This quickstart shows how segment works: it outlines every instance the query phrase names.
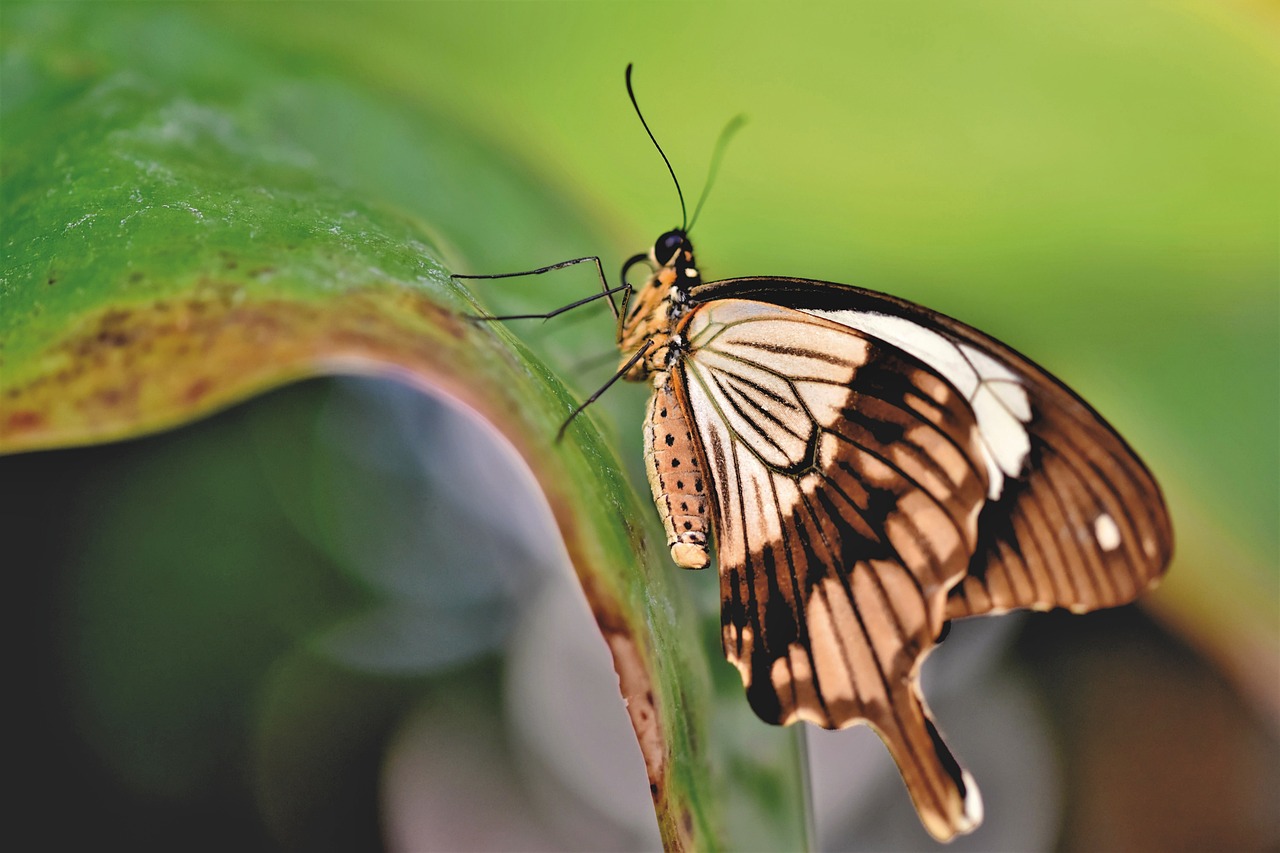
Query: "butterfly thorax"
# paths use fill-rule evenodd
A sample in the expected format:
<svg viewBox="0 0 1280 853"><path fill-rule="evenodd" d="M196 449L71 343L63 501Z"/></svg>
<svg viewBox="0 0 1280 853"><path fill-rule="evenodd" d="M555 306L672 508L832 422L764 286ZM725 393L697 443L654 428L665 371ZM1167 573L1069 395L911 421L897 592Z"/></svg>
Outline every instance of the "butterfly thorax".
<svg viewBox="0 0 1280 853"><path fill-rule="evenodd" d="M647 258L655 269L644 285L639 288L629 302L619 333L619 343L624 365L648 342L649 346L644 356L624 373L623 378L633 381L643 381L655 372L666 371L678 356L685 344L673 331L692 306L689 293L701 281L692 247L684 231L676 229L661 236L650 250Z"/></svg>
<svg viewBox="0 0 1280 853"><path fill-rule="evenodd" d="M672 373L689 344L679 335L680 324L692 308L689 293L700 280L692 249L684 230L677 229L660 236L647 256L654 271L629 303L619 329L619 346L623 354L623 378L634 381L650 381L653 387L645 422L644 447L647 474L674 562L683 568L698 569L708 566L707 535L710 525L709 496L691 426L674 387ZM643 349L643 356L631 364L631 360ZM641 261L646 256L638 256L626 265Z"/></svg>

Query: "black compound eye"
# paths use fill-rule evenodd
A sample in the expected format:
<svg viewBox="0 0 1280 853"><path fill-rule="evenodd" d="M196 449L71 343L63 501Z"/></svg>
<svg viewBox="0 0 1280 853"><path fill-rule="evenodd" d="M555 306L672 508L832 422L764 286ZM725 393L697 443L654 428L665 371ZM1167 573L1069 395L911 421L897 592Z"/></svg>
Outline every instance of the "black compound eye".
<svg viewBox="0 0 1280 853"><path fill-rule="evenodd" d="M654 257L659 264L666 265L676 254L682 248L692 251L692 247L684 231L677 229L668 232L659 237L654 246Z"/></svg>

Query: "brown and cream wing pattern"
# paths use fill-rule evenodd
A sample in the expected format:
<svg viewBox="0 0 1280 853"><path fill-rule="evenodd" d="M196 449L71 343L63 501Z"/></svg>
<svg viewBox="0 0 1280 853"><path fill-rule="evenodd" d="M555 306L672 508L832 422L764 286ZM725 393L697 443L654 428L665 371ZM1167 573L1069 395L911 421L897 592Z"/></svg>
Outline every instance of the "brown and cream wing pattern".
<svg viewBox="0 0 1280 853"><path fill-rule="evenodd" d="M697 308L681 327L689 348L674 376L676 392L696 429L714 496L725 654L740 670L751 705L762 718L779 724L804 719L831 729L868 721L889 747L927 828L941 839L969 830L980 820L980 801L972 781L946 749L920 697L919 666L946 620L948 592L965 577L978 541L978 516L987 501L990 474L975 413L958 391L924 361L847 326L777 305L725 298Z"/></svg>
<svg viewBox="0 0 1280 853"><path fill-rule="evenodd" d="M1025 473L1007 485L1006 493L987 507L980 519L979 544L967 575L949 594L948 619L1024 608L1047 610L1061 606L1077 613L1129 603L1160 579L1171 560L1173 539L1170 519L1154 478L1124 441L1085 405L1034 366L1010 353L1007 362L1017 369L1037 372L1024 380L1034 415L1027 425L1030 445Z"/></svg>
<svg viewBox="0 0 1280 853"><path fill-rule="evenodd" d="M936 368L969 400L980 424L990 477L988 500L979 519L979 541L967 574L948 596L947 619L1024 608L1046 610L1058 607L1080 612L1127 603L1158 581L1168 567L1174 543L1170 519L1156 480L1125 441L1100 415L1048 372L1020 353L966 324L897 297L846 285L803 279L752 277L708 283L696 295L702 300L745 298L793 308L849 327L917 356Z"/></svg>
<svg viewBox="0 0 1280 853"><path fill-rule="evenodd" d="M1162 575L1172 555L1172 529L1159 489L1150 473L1119 435L1086 404L1039 367L1002 344L953 320L935 315L932 329L908 317L855 310L814 312L896 345L936 366L967 397L977 416L991 475L988 501L979 520L979 542L966 576L950 593L946 616L953 618L1025 608L1044 610L1060 607L1080 612L1131 602Z"/></svg>

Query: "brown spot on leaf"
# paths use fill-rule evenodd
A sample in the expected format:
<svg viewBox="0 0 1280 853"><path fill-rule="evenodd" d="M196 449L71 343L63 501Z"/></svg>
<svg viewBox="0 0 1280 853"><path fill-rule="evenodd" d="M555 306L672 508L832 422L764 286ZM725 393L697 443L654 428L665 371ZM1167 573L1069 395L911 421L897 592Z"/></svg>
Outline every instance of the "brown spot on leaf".
<svg viewBox="0 0 1280 853"><path fill-rule="evenodd" d="M206 395L214 386L214 382L207 377L201 377L190 384L187 389L184 396L187 402L192 403L196 403Z"/></svg>
<svg viewBox="0 0 1280 853"><path fill-rule="evenodd" d="M9 387L0 379L9 415L0 419L0 450L19 450L127 436L189 420L270 387L308 375L375 369L380 363L386 372L444 380L463 371L469 353L467 325L424 295L393 287L367 288L320 299L252 298L237 284L206 277L188 297L112 306L69 323L70 332L27 362L38 370ZM460 381L454 391L467 391Z"/></svg>
<svg viewBox="0 0 1280 853"><path fill-rule="evenodd" d="M18 433L34 429L44 424L44 417L41 413L29 410L20 410L10 413L6 420L5 427L6 432Z"/></svg>

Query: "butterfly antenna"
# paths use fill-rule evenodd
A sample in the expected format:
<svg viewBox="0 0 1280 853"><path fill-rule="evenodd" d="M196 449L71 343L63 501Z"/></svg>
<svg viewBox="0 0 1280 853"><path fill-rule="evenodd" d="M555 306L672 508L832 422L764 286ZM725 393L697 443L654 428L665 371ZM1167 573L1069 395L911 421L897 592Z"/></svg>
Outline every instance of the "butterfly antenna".
<svg viewBox="0 0 1280 853"><path fill-rule="evenodd" d="M739 114L729 121L722 131L717 141L705 185L697 204L692 219L688 224L688 228L682 230L691 231L697 220L713 184L728 143L733 136L747 121L745 114Z"/></svg>
<svg viewBox="0 0 1280 853"><path fill-rule="evenodd" d="M654 136L642 114L632 87L631 79L633 64L629 63L626 69L626 87L636 113L654 145L659 152L670 173L676 188L680 203L682 214L682 222L681 231L686 231L685 225L688 221L686 209L682 191L672 165Z"/></svg>

